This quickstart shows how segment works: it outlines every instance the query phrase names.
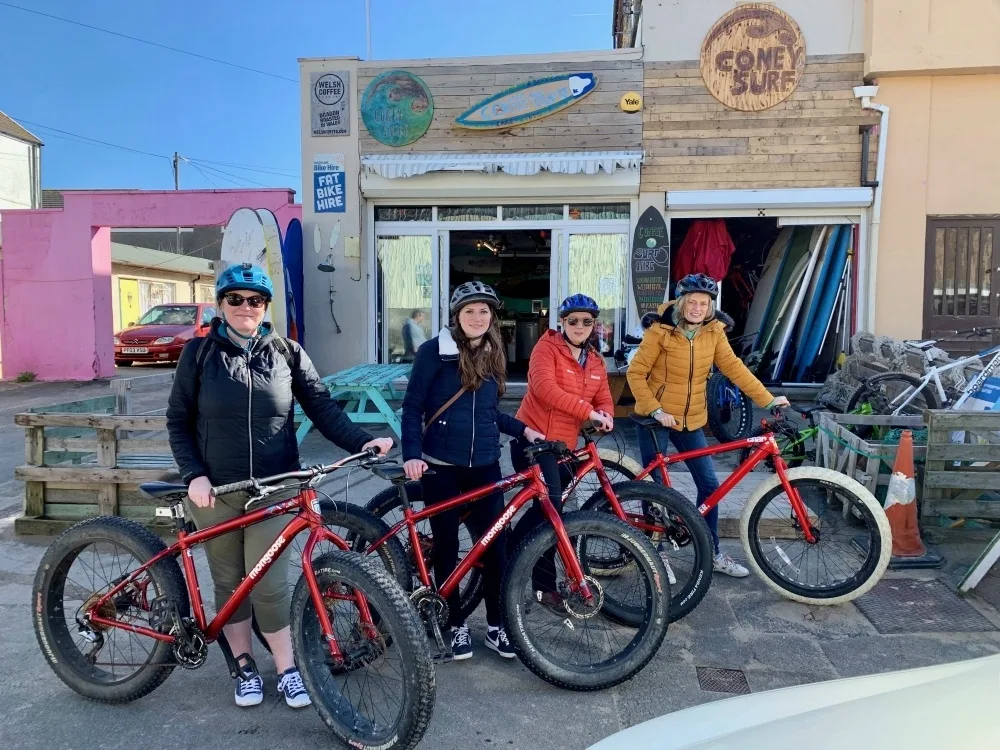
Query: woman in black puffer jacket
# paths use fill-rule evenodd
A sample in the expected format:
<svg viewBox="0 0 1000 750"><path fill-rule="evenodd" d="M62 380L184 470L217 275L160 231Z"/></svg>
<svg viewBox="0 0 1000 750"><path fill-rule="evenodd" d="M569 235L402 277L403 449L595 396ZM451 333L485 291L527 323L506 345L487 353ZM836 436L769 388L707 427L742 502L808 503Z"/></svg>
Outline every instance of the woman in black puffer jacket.
<svg viewBox="0 0 1000 750"><path fill-rule="evenodd" d="M228 268L220 277L216 291L221 318L214 320L209 336L188 341L180 356L166 414L170 445L184 482L189 485L186 511L199 529L243 515L246 496L238 494L212 498L211 486L300 469L293 417L293 396L325 437L352 454L372 446L385 454L392 446L391 439L376 439L352 423L330 396L303 348L273 333L270 324L262 323L273 293L271 280L261 269L245 264ZM235 698L238 706L255 706L263 700L263 683L251 654L251 606L270 648L280 677L278 689L292 708L310 704L293 658L289 627L291 589L288 580L288 550L270 568L223 629L242 671L237 680ZM249 527L228 533L205 543L218 611L286 526L289 518L277 516Z"/></svg>
<svg viewBox="0 0 1000 750"><path fill-rule="evenodd" d="M429 506L500 480L500 432L532 441L544 437L499 409L499 398L504 393L506 360L496 315L499 302L493 289L479 282L469 282L456 287L451 300L452 326L421 346L415 358L402 408L402 443L405 473L410 480L421 480L424 503ZM487 646L507 659L515 656L503 627L500 591L505 561L505 534L501 532L483 556L483 576L487 617ZM435 580L440 586L455 568L459 549L459 512L456 508L431 517ZM470 513L466 521L477 538L482 535L503 511L503 493L495 493L462 508ZM472 658L472 646L469 631L462 618L457 590L448 600L453 655L456 660ZM435 473L423 475L430 463Z"/></svg>

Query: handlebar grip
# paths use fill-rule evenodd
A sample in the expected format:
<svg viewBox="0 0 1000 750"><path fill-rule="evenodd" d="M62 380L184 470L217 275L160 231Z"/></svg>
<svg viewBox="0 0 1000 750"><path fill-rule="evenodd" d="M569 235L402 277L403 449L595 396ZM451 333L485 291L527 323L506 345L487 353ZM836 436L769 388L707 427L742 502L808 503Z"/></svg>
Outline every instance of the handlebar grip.
<svg viewBox="0 0 1000 750"><path fill-rule="evenodd" d="M255 480L251 479L219 486L211 488L211 496L218 497L237 492L255 488L256 484Z"/></svg>

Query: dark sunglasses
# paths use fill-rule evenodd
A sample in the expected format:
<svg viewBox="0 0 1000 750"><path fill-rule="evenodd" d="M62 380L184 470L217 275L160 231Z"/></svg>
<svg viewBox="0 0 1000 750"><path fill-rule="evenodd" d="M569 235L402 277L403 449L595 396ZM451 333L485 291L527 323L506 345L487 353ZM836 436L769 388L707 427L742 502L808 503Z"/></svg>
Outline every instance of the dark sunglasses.
<svg viewBox="0 0 1000 750"><path fill-rule="evenodd" d="M240 307L245 302L252 308L256 309L265 305L269 301L266 297L259 295L255 295L248 297L243 297L242 295L234 293L228 293L224 295L225 302L233 307Z"/></svg>
<svg viewBox="0 0 1000 750"><path fill-rule="evenodd" d="M594 318L577 318L568 318L566 322L569 326L573 326L582 325L588 328L593 327L596 322Z"/></svg>

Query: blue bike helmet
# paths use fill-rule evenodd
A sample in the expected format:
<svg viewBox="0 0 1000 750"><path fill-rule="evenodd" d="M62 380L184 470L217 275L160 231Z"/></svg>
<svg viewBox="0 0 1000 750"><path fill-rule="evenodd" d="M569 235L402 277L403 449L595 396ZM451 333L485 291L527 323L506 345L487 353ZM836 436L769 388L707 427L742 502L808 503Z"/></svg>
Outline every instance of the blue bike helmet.
<svg viewBox="0 0 1000 750"><path fill-rule="evenodd" d="M596 319L600 312L599 306L595 300L588 296L581 294L575 294L563 300L559 307L558 314L560 318L564 318L575 312L584 312L592 314Z"/></svg>
<svg viewBox="0 0 1000 750"><path fill-rule="evenodd" d="M258 267L248 263L244 263L228 267L220 276L216 285L216 296L217 300L230 291L240 289L257 292L271 300L274 294L272 281L267 273Z"/></svg>
<svg viewBox="0 0 1000 750"><path fill-rule="evenodd" d="M704 274L689 274L678 281L675 290L675 298L679 298L683 295L696 292L708 294L713 300L717 299L719 292L718 284L711 278Z"/></svg>

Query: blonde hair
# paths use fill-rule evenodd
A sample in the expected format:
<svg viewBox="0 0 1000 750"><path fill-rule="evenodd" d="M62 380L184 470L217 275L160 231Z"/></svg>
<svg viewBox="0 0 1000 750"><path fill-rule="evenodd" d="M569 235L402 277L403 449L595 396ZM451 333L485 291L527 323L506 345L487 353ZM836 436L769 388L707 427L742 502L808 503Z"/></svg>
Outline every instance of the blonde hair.
<svg viewBox="0 0 1000 750"><path fill-rule="evenodd" d="M674 306L673 317L675 324L681 324L687 322L685 315L689 294L685 294L678 298ZM710 299L708 310L703 322L707 322L713 319L716 313L716 304L714 299Z"/></svg>

